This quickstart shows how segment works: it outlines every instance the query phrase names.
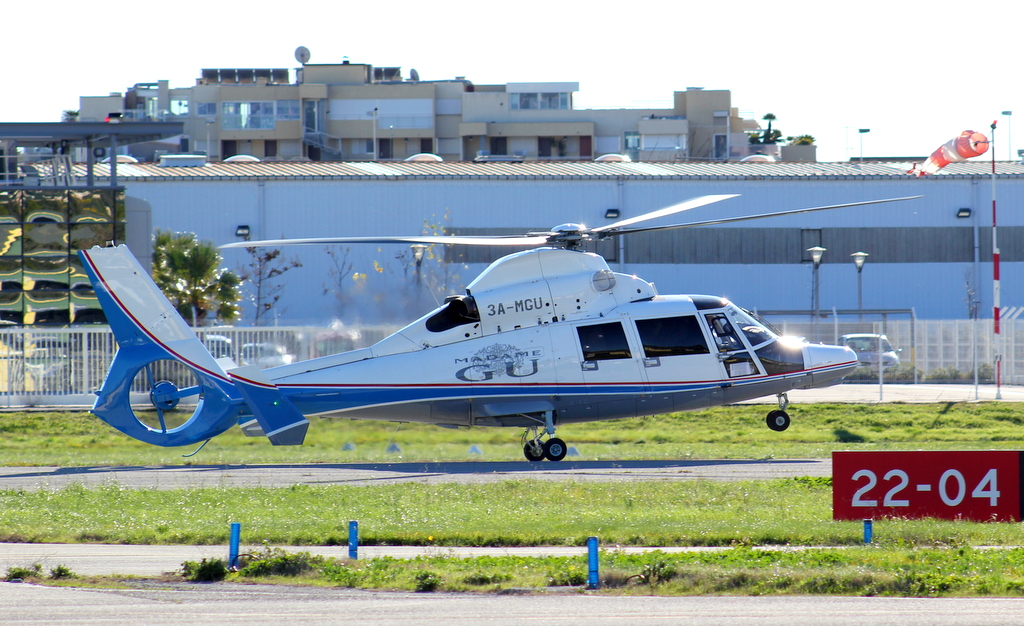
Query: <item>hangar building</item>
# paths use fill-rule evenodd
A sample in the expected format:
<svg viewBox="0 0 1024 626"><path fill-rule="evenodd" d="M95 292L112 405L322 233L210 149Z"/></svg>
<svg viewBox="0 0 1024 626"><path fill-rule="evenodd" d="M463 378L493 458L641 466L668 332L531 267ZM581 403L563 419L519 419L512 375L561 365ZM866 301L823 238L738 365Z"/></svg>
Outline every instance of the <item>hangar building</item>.
<svg viewBox="0 0 1024 626"><path fill-rule="evenodd" d="M862 273L863 309L914 310L918 318L943 319L990 318L992 303L992 180L989 161L954 164L932 177L909 177L909 162L820 163L745 163L529 162L280 162L210 163L189 167L121 163L116 171L128 197L148 206L152 227L189 232L222 245L247 233L252 239L345 236L411 235L443 231L452 234L498 234L544 231L568 221L600 226L706 194L741 194L736 198L661 219L649 225L706 220L893 197L922 196L913 200L635 235L601 249L614 270L636 274L655 283L660 293L699 293L725 296L748 309L809 311L812 307L812 264L808 248L825 247L819 270L819 309L858 309L858 277L852 253L868 253ZM283 254L302 263L282 278L283 298L276 313L279 324L322 324L334 319L364 322L409 320L432 308L434 299L460 290L500 253L491 249L425 250L403 245L315 246L284 248ZM1020 305L1024 278L1024 164L999 161L994 185L998 196L998 240L1002 264L1002 305ZM240 269L247 261L245 250L224 250L225 266ZM102 180L104 164L96 164L96 175Z"/></svg>

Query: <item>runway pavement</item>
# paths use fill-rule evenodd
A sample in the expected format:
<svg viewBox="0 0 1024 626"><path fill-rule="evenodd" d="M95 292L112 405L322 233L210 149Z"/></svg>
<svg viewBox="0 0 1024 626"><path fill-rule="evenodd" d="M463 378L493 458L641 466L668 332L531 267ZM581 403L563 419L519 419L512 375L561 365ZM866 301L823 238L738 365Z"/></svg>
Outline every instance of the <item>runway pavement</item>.
<svg viewBox="0 0 1024 626"><path fill-rule="evenodd" d="M819 389L795 390L788 392L789 400L794 403L866 403L893 402L916 403L992 401L998 398L1001 402L1024 402L1024 386L1017 385L1011 386L980 385L976 387L971 384L954 385L940 384L882 384L858 384L848 383ZM751 401L755 403L775 403L774 396Z"/></svg>
<svg viewBox="0 0 1024 626"><path fill-rule="evenodd" d="M1008 598L860 598L838 597L681 597L625 596L569 592L520 595L374 592L345 589L226 584L178 585L151 585L136 589L106 590L45 587L0 582L0 597L4 625L67 624L123 624L219 626L225 623L307 625L371 623L383 626L474 624L584 624L591 626L686 624L697 626L876 626L887 625L916 626L1016 626L1024 613L1024 600Z"/></svg>
<svg viewBox="0 0 1024 626"><path fill-rule="evenodd" d="M74 483L90 486L116 484L129 488L170 489L205 487L285 487L297 484L362 486L412 482L431 484L446 483L488 483L515 479L595 481L656 481L711 480L726 481L831 475L831 459L791 459L745 460L712 459L704 460L569 461L550 463L469 461L465 462L393 463L214 465L171 466L0 467L0 489L58 489Z"/></svg>
<svg viewBox="0 0 1024 626"><path fill-rule="evenodd" d="M937 624L1018 625L1024 612L1024 599L982 598L961 599L798 597L733 598L729 597L670 598L596 595L565 590L524 595L418 594L226 584L200 585L140 583L132 590L87 590L0 582L0 600L4 624L60 623L64 624L125 623L214 625L231 619L254 623L314 624L371 621L376 624L441 623L518 624L533 621L555 624L620 624L773 625L800 626L812 624L849 625L902 624L913 626ZM737 480L832 474L828 459L794 460L740 460L573 462L531 464L527 462L404 463L230 466L78 467L0 468L0 489L55 489L71 483L95 484L115 483L134 488L162 488L310 484L374 485L390 482L498 481L521 476L543 480ZM131 546L84 544L0 544L0 569L39 563L46 569L61 564L82 575L127 575L153 577L179 569L184 561L226 557L226 546ZM790 402L959 402L996 399L994 386L887 385L880 391L878 385L844 385L831 388L790 392ZM361 546L361 559L387 555L406 558L427 552L455 557L495 554L581 556L583 548L441 548ZM1024 387L1003 387L999 392L1003 401L1024 402ZM332 556L347 556L347 547L290 548ZM631 546L628 551L650 550Z"/></svg>

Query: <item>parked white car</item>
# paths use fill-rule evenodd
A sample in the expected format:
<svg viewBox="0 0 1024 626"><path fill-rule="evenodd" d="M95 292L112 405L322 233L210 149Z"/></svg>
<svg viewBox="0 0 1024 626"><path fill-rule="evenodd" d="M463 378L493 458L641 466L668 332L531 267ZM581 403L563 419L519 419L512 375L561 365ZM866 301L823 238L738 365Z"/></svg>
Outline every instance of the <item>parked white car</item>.
<svg viewBox="0 0 1024 626"><path fill-rule="evenodd" d="M881 355L883 369L888 369L899 364L898 350L894 349L885 335L866 333L842 335L842 345L849 347L858 355L858 365L877 368L880 353Z"/></svg>
<svg viewBox="0 0 1024 626"><path fill-rule="evenodd" d="M295 359L294 355L287 353L284 347L271 343L249 343L243 345L240 353L241 365L258 365L261 369L265 369L293 363Z"/></svg>

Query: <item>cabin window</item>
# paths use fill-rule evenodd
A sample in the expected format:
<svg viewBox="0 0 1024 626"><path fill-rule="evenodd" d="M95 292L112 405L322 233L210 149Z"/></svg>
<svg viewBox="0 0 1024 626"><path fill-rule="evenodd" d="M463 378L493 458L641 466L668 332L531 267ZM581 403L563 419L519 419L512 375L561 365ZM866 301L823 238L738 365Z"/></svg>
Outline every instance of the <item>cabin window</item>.
<svg viewBox="0 0 1024 626"><path fill-rule="evenodd" d="M686 316L648 319L635 321L643 345L645 356L649 358L682 355L706 354L710 352L696 316Z"/></svg>
<svg viewBox="0 0 1024 626"><path fill-rule="evenodd" d="M459 326L480 321L480 316L474 297L467 295L462 296L449 296L444 307L426 320L426 330L433 332L441 332Z"/></svg>
<svg viewBox="0 0 1024 626"><path fill-rule="evenodd" d="M730 377L739 377L757 375L758 371L756 365L748 352L737 352L729 355L722 361Z"/></svg>
<svg viewBox="0 0 1024 626"><path fill-rule="evenodd" d="M593 361L623 359L631 358L631 354L622 324L618 322L576 327L585 361Z"/></svg>

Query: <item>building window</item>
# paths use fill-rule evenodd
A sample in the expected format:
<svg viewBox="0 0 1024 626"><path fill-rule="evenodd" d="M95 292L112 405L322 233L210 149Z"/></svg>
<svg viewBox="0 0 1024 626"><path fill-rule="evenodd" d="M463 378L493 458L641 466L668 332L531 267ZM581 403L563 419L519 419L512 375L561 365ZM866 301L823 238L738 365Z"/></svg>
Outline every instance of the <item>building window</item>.
<svg viewBox="0 0 1024 626"><path fill-rule="evenodd" d="M714 134L714 153L713 158L722 160L726 160L728 157L728 136L724 134Z"/></svg>
<svg viewBox="0 0 1024 626"><path fill-rule="evenodd" d="M169 113L174 116L189 116L189 103L188 99L176 98L172 98L170 101Z"/></svg>
<svg viewBox="0 0 1024 626"><path fill-rule="evenodd" d="M276 120L300 120L300 109L299 100L278 100L276 103Z"/></svg>
<svg viewBox="0 0 1024 626"><path fill-rule="evenodd" d="M125 236L124 191L108 189L45 189L0 190L0 234L7 242L0 254L0 320L19 325L33 325L104 322L103 314L77 251L95 246L123 243Z"/></svg>
<svg viewBox="0 0 1024 626"><path fill-rule="evenodd" d="M489 140L489 147L491 155L508 155L508 141L507 137L491 137Z"/></svg>
<svg viewBox="0 0 1024 626"><path fill-rule="evenodd" d="M213 117L217 115L217 103L196 103L196 112L197 116Z"/></svg>
<svg viewBox="0 0 1024 626"><path fill-rule="evenodd" d="M516 93L510 94L511 98L511 108L515 110L548 110L553 109L562 110L566 110L570 108L569 101L570 103L569 93L566 92L562 93Z"/></svg>
<svg viewBox="0 0 1024 626"><path fill-rule="evenodd" d="M221 126L223 130L271 130L275 127L274 102L222 102L221 107L221 113L222 117Z"/></svg>

